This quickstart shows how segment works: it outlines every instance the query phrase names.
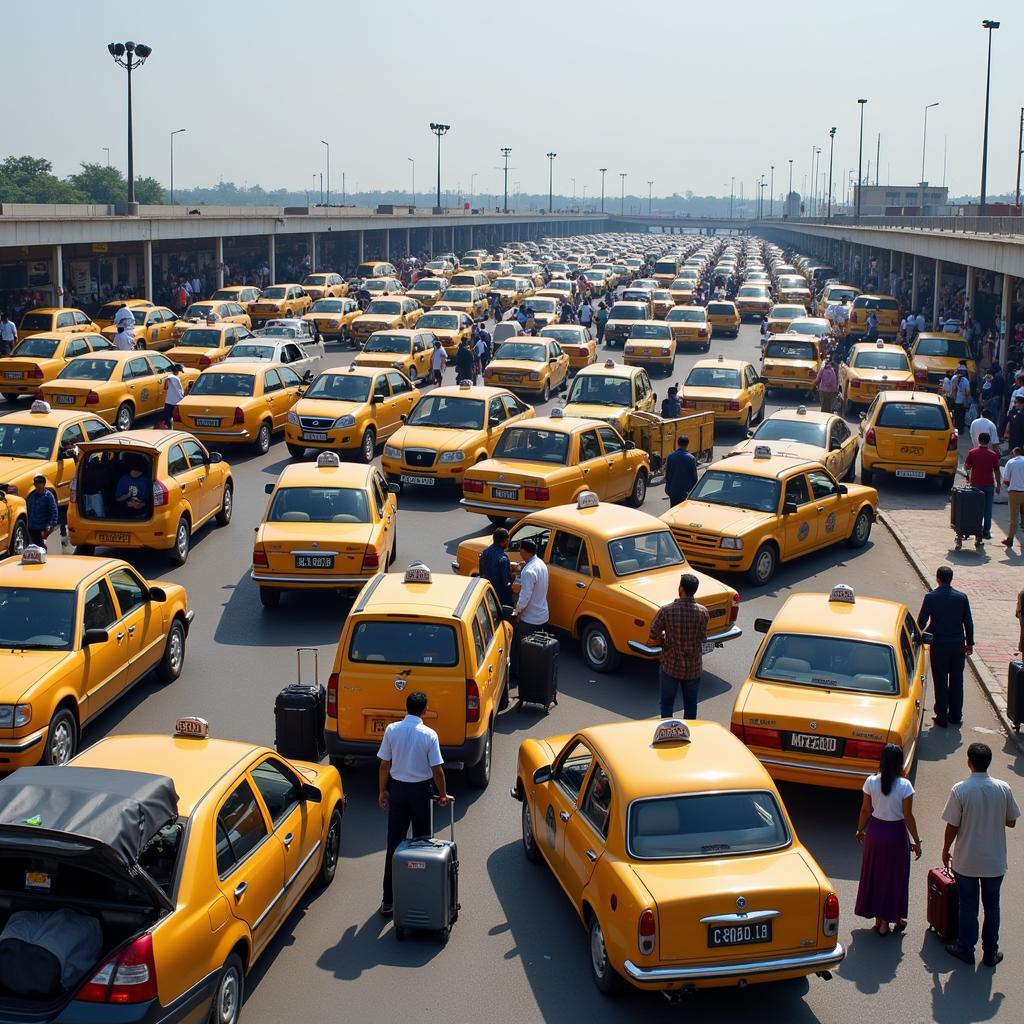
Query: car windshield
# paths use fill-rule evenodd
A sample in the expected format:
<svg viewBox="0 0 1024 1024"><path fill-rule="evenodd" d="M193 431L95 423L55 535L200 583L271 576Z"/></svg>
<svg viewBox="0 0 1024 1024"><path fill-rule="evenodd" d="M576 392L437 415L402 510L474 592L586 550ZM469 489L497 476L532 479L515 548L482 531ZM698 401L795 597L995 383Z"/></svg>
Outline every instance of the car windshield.
<svg viewBox="0 0 1024 1024"><path fill-rule="evenodd" d="M766 791L727 791L636 800L629 806L627 822L627 850L636 859L683 859L763 852L788 845L790 837L785 819L774 794Z"/></svg>
<svg viewBox="0 0 1024 1024"><path fill-rule="evenodd" d="M774 512L778 510L779 484L775 479L708 468L690 493L689 499L713 504L764 512Z"/></svg>
<svg viewBox="0 0 1024 1024"><path fill-rule="evenodd" d="M457 315L440 313L427 313L418 321L418 326L424 329L446 329L453 330L458 328L459 324L459 319Z"/></svg>
<svg viewBox="0 0 1024 1024"><path fill-rule="evenodd" d="M222 333L215 330L196 328L190 328L185 330L177 342L179 347L216 348L221 346Z"/></svg>
<svg viewBox="0 0 1024 1024"><path fill-rule="evenodd" d="M271 522L305 522L346 524L367 523L371 522L366 492L362 489L317 487L282 487L276 491L266 519Z"/></svg>
<svg viewBox="0 0 1024 1024"><path fill-rule="evenodd" d="M75 592L13 587L0 587L0 649L42 649L69 650L74 632Z"/></svg>
<svg viewBox="0 0 1024 1024"><path fill-rule="evenodd" d="M0 456L46 460L51 457L57 428L37 425L21 424L11 422L5 418L0 418Z"/></svg>
<svg viewBox="0 0 1024 1024"><path fill-rule="evenodd" d="M787 332L798 334L819 337L829 333L830 328L828 324L820 324L812 322L799 322L798 320L791 323Z"/></svg>
<svg viewBox="0 0 1024 1024"><path fill-rule="evenodd" d="M630 406L632 402L631 385L629 379L619 376L584 374L575 378L567 399L567 403L582 403L615 406Z"/></svg>
<svg viewBox="0 0 1024 1024"><path fill-rule="evenodd" d="M966 341L958 338L920 338L917 343L914 354L922 356L948 357L959 359L968 359L970 355Z"/></svg>
<svg viewBox="0 0 1024 1024"><path fill-rule="evenodd" d="M738 289L737 296L742 297L763 298L767 297L767 292L765 288L758 286L743 286Z"/></svg>
<svg viewBox="0 0 1024 1024"><path fill-rule="evenodd" d="M566 464L569 445L569 434L550 430L534 428L512 427L504 432L494 452L494 459L537 461L558 464Z"/></svg>
<svg viewBox="0 0 1024 1024"><path fill-rule="evenodd" d="M272 287L268 287L263 293L263 298L268 299L284 299L287 295L287 288L274 286Z"/></svg>
<svg viewBox="0 0 1024 1024"><path fill-rule="evenodd" d="M653 340L670 341L672 337L671 330L667 324L649 323L639 323L632 326L630 334L630 340Z"/></svg>
<svg viewBox="0 0 1024 1024"><path fill-rule="evenodd" d="M780 633L769 639L756 670L756 678L826 689L894 695L900 691L892 648L887 645L851 638Z"/></svg>
<svg viewBox="0 0 1024 1024"><path fill-rule="evenodd" d="M268 361L274 359L276 348L272 345L263 345L248 343L238 343L229 351L227 360L249 360Z"/></svg>
<svg viewBox="0 0 1024 1024"><path fill-rule="evenodd" d="M342 301L334 299L319 299L314 302L310 308L310 312L319 313L340 313L344 312L344 306Z"/></svg>
<svg viewBox="0 0 1024 1024"><path fill-rule="evenodd" d="M501 360L518 360L534 362L545 362L547 358L547 350L545 345L541 344L522 341L507 341L501 347L500 352L497 358Z"/></svg>
<svg viewBox="0 0 1024 1024"><path fill-rule="evenodd" d="M212 300L235 301L242 301L241 292L237 292L231 289L222 289L214 292L211 298Z"/></svg>
<svg viewBox="0 0 1024 1024"><path fill-rule="evenodd" d="M261 336L272 337L297 338L301 336L298 328L291 326L280 326L269 326L264 328L258 332Z"/></svg>
<svg viewBox="0 0 1024 1024"><path fill-rule="evenodd" d="M52 358L56 352L58 341L40 336L36 336L22 341L13 351L12 356L26 358Z"/></svg>
<svg viewBox="0 0 1024 1024"><path fill-rule="evenodd" d="M408 416L407 423L411 426L423 426L460 429L482 429L484 422L484 401L477 399L439 395L432 395L428 393L414 408Z"/></svg>
<svg viewBox="0 0 1024 1024"><path fill-rule="evenodd" d="M354 662L368 662L401 665L419 665L435 667L449 667L457 665L459 660L458 645L454 627L444 624L387 619L359 622L353 631L349 649L349 659Z"/></svg>
<svg viewBox="0 0 1024 1024"><path fill-rule="evenodd" d="M824 447L826 442L826 423L790 418L772 417L765 420L755 431L754 438L758 441L786 441Z"/></svg>
<svg viewBox="0 0 1024 1024"><path fill-rule="evenodd" d="M826 291L825 301L829 303L838 303L845 299L849 302L855 300L857 293L855 289L839 288L831 288Z"/></svg>
<svg viewBox="0 0 1024 1024"><path fill-rule="evenodd" d="M519 282L513 279L507 278L499 278L494 281L492 287L497 290L518 290L519 286Z"/></svg>
<svg viewBox="0 0 1024 1024"><path fill-rule="evenodd" d="M739 369L725 368L714 366L694 366L685 380L685 386L736 389L741 387L741 377Z"/></svg>
<svg viewBox="0 0 1024 1024"><path fill-rule="evenodd" d="M114 360L84 357L75 358L68 362L58 375L58 379L69 380L83 380L104 381L110 379L117 364Z"/></svg>
<svg viewBox="0 0 1024 1024"><path fill-rule="evenodd" d="M874 369L889 369L909 371L910 367L905 353L901 351L867 350L855 354L851 365L859 368Z"/></svg>
<svg viewBox="0 0 1024 1024"><path fill-rule="evenodd" d="M402 311L401 303L393 300L374 300L368 306L365 312L370 315L399 315Z"/></svg>
<svg viewBox="0 0 1024 1024"><path fill-rule="evenodd" d="M531 309L536 312L554 313L558 308L558 302L560 301L553 298L537 297L535 296L525 302L526 308Z"/></svg>
<svg viewBox="0 0 1024 1024"><path fill-rule="evenodd" d="M770 315L771 318L793 318L805 315L806 311L802 306L791 306L777 305L772 308Z"/></svg>
<svg viewBox="0 0 1024 1024"><path fill-rule="evenodd" d="M879 412L876 427L884 427L945 431L950 426L945 408L937 404L912 402L886 402Z"/></svg>
<svg viewBox="0 0 1024 1024"><path fill-rule="evenodd" d="M542 329L540 337L552 339L562 344L586 344L588 339L579 328L553 327Z"/></svg>
<svg viewBox="0 0 1024 1024"><path fill-rule="evenodd" d="M363 350L367 352L381 352L399 354L409 354L411 350L411 338L398 335L384 334L374 334L367 341Z"/></svg>
<svg viewBox="0 0 1024 1024"><path fill-rule="evenodd" d="M668 313L667 320L671 322L698 322L703 323L706 319L706 315L704 310L700 308L673 309Z"/></svg>
<svg viewBox="0 0 1024 1024"><path fill-rule="evenodd" d="M636 304L630 304L616 303L613 308L611 314L612 318L618 320L642 320L647 319L647 312L646 307Z"/></svg>
<svg viewBox="0 0 1024 1024"><path fill-rule="evenodd" d="M437 292L441 290L442 282L436 279L421 279L411 287L410 291L431 292Z"/></svg>
<svg viewBox="0 0 1024 1024"><path fill-rule="evenodd" d="M243 397L248 397L253 395L255 379L253 375L215 370L202 372L195 382L189 395L197 395Z"/></svg>
<svg viewBox="0 0 1024 1024"><path fill-rule="evenodd" d="M307 390L305 397L333 401L364 402L368 400L372 378L348 373L325 373L317 377Z"/></svg>
<svg viewBox="0 0 1024 1024"><path fill-rule="evenodd" d="M671 532L667 530L631 536L617 539L608 543L609 556L616 575L623 576L655 569L683 564L685 560Z"/></svg>
<svg viewBox="0 0 1024 1024"><path fill-rule="evenodd" d="M765 358L817 361L818 351L816 344L809 342L801 342L785 340L774 340L769 342L764 353Z"/></svg>

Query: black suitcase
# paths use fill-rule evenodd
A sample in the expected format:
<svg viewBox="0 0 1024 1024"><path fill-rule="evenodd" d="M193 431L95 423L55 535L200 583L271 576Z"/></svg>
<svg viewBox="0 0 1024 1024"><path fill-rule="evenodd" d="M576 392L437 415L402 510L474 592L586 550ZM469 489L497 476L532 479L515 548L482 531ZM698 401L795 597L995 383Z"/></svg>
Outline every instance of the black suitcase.
<svg viewBox="0 0 1024 1024"><path fill-rule="evenodd" d="M951 493L950 516L950 523L955 532L961 537L980 536L983 532L983 524L985 504L984 494L981 489L971 486L954 488Z"/></svg>
<svg viewBox="0 0 1024 1024"><path fill-rule="evenodd" d="M285 687L277 696L275 703L275 746L278 753L287 758L317 762L326 754L325 726L326 716L326 700L325 691L318 681L318 651L314 648L297 648L298 681ZM302 683L301 653L312 651L314 655L314 683Z"/></svg>
<svg viewBox="0 0 1024 1024"><path fill-rule="evenodd" d="M1007 693L1007 715L1015 730L1019 733L1021 723L1024 718L1024 661L1010 661L1008 668Z"/></svg>
<svg viewBox="0 0 1024 1024"><path fill-rule="evenodd" d="M555 636L543 632L535 632L522 639L520 645L518 696L519 704L529 703L543 705L546 713L552 704L557 704L559 643Z"/></svg>

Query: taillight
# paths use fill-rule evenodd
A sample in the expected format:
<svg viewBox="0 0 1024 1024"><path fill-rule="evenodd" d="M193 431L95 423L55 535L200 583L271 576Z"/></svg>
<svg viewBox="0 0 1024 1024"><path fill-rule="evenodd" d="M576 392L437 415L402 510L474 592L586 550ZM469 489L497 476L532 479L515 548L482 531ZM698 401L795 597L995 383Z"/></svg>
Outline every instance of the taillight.
<svg viewBox="0 0 1024 1024"><path fill-rule="evenodd" d="M182 422L182 418L179 407L176 404L172 409L172 421L178 423Z"/></svg>
<svg viewBox="0 0 1024 1024"><path fill-rule="evenodd" d="M164 506L168 504L169 496L168 486L159 480L155 480L153 484L153 503L154 507Z"/></svg>
<svg viewBox="0 0 1024 1024"><path fill-rule="evenodd" d="M474 479L463 479L463 489L465 493L483 493L484 485L483 481Z"/></svg>
<svg viewBox="0 0 1024 1024"><path fill-rule="evenodd" d="M858 379L854 379L850 381L850 386L855 389L860 389L861 383Z"/></svg>
<svg viewBox="0 0 1024 1024"><path fill-rule="evenodd" d="M845 742L844 753L846 757L876 761L880 759L885 743L869 741L850 739Z"/></svg>
<svg viewBox="0 0 1024 1024"><path fill-rule="evenodd" d="M950 436L947 448L948 451L958 451L958 431L954 430Z"/></svg>
<svg viewBox="0 0 1024 1024"><path fill-rule="evenodd" d="M338 695L339 677L338 673L332 673L328 680L326 700L326 716L333 718L338 718Z"/></svg>
<svg viewBox="0 0 1024 1024"><path fill-rule="evenodd" d="M524 496L526 501L549 501L549 488L545 487L531 487L527 486L524 490Z"/></svg>
<svg viewBox="0 0 1024 1024"><path fill-rule="evenodd" d="M822 929L824 934L829 936L838 934L839 912L839 901L836 893L829 893L825 900L824 905L823 922Z"/></svg>
<svg viewBox="0 0 1024 1024"><path fill-rule="evenodd" d="M375 570L379 568L380 560L378 552L371 550L367 550L364 554L362 564L362 569L367 570L371 569Z"/></svg>
<svg viewBox="0 0 1024 1024"><path fill-rule="evenodd" d="M86 397L86 405L98 405L100 401L100 397L98 393L94 391L89 391Z"/></svg>
<svg viewBox="0 0 1024 1024"><path fill-rule="evenodd" d="M244 424L245 421L244 412L241 407L236 407L233 416L233 424L238 425Z"/></svg>
<svg viewBox="0 0 1024 1024"><path fill-rule="evenodd" d="M733 623L737 621L740 601L740 597L738 594L734 594L732 598L732 603L729 616L729 622Z"/></svg>
<svg viewBox="0 0 1024 1024"><path fill-rule="evenodd" d="M638 946L641 954L648 955L654 951L656 938L656 920L652 909L646 909L641 913L638 923Z"/></svg>
<svg viewBox="0 0 1024 1024"><path fill-rule="evenodd" d="M212 364L212 361L209 357L204 355L199 358L198 364L201 369L209 368Z"/></svg>
<svg viewBox="0 0 1024 1024"><path fill-rule="evenodd" d="M82 1001L119 1004L135 1004L157 999L157 981L151 934L145 933L108 959L85 985L78 991L76 998Z"/></svg>
<svg viewBox="0 0 1024 1024"><path fill-rule="evenodd" d="M475 681L471 679L466 679L466 719L467 723L474 723L479 721L480 717L480 705L479 690Z"/></svg>
<svg viewBox="0 0 1024 1024"><path fill-rule="evenodd" d="M928 377L927 371L921 370L916 370L914 374L916 381L920 383L927 383Z"/></svg>
<svg viewBox="0 0 1024 1024"><path fill-rule="evenodd" d="M746 726L732 722L731 731L747 745L775 749L782 749L781 734L778 730Z"/></svg>
<svg viewBox="0 0 1024 1024"><path fill-rule="evenodd" d="M31 379L43 379L44 375L42 370L38 367L34 366L29 369L28 376Z"/></svg>
<svg viewBox="0 0 1024 1024"><path fill-rule="evenodd" d="M874 427L869 427L865 433L864 440L866 444L874 446L876 443L876 436Z"/></svg>
<svg viewBox="0 0 1024 1024"><path fill-rule="evenodd" d="M740 407L740 403L737 401L730 401L727 405L728 411L739 411Z"/></svg>
<svg viewBox="0 0 1024 1024"><path fill-rule="evenodd" d="M254 548L252 558L253 565L256 567L269 568L268 556L265 550L261 548Z"/></svg>

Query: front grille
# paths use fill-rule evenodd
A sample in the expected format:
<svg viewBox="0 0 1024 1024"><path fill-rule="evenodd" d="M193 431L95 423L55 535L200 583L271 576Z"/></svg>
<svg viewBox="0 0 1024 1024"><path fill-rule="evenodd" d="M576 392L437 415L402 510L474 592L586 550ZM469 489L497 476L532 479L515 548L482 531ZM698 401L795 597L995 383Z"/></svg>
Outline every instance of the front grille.
<svg viewBox="0 0 1024 1024"><path fill-rule="evenodd" d="M712 549L717 549L719 545L719 537L714 534L705 533L690 529L673 529L672 534L681 546L691 546Z"/></svg>
<svg viewBox="0 0 1024 1024"><path fill-rule="evenodd" d="M422 468L432 467L437 459L437 452L433 450L414 448L406 448L404 452L404 460L407 465Z"/></svg>
<svg viewBox="0 0 1024 1024"><path fill-rule="evenodd" d="M317 430L323 431L329 429L334 422L334 419L328 418L308 417L304 416L300 418L300 424L304 429Z"/></svg>

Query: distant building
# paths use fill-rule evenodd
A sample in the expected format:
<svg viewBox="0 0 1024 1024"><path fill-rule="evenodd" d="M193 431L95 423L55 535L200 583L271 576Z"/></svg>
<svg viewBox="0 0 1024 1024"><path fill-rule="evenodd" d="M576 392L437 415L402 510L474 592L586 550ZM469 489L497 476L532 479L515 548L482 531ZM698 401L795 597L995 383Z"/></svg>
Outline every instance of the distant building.
<svg viewBox="0 0 1024 1024"><path fill-rule="evenodd" d="M783 216L788 219L795 219L801 216L801 199L800 194L794 191L790 191L786 197L784 205L784 212Z"/></svg>
<svg viewBox="0 0 1024 1024"><path fill-rule="evenodd" d="M861 192L860 211L862 216L937 216L949 213L948 188L929 185L926 181L915 185L899 186L866 185L861 187L855 185L853 207L855 211L857 202L857 192Z"/></svg>

